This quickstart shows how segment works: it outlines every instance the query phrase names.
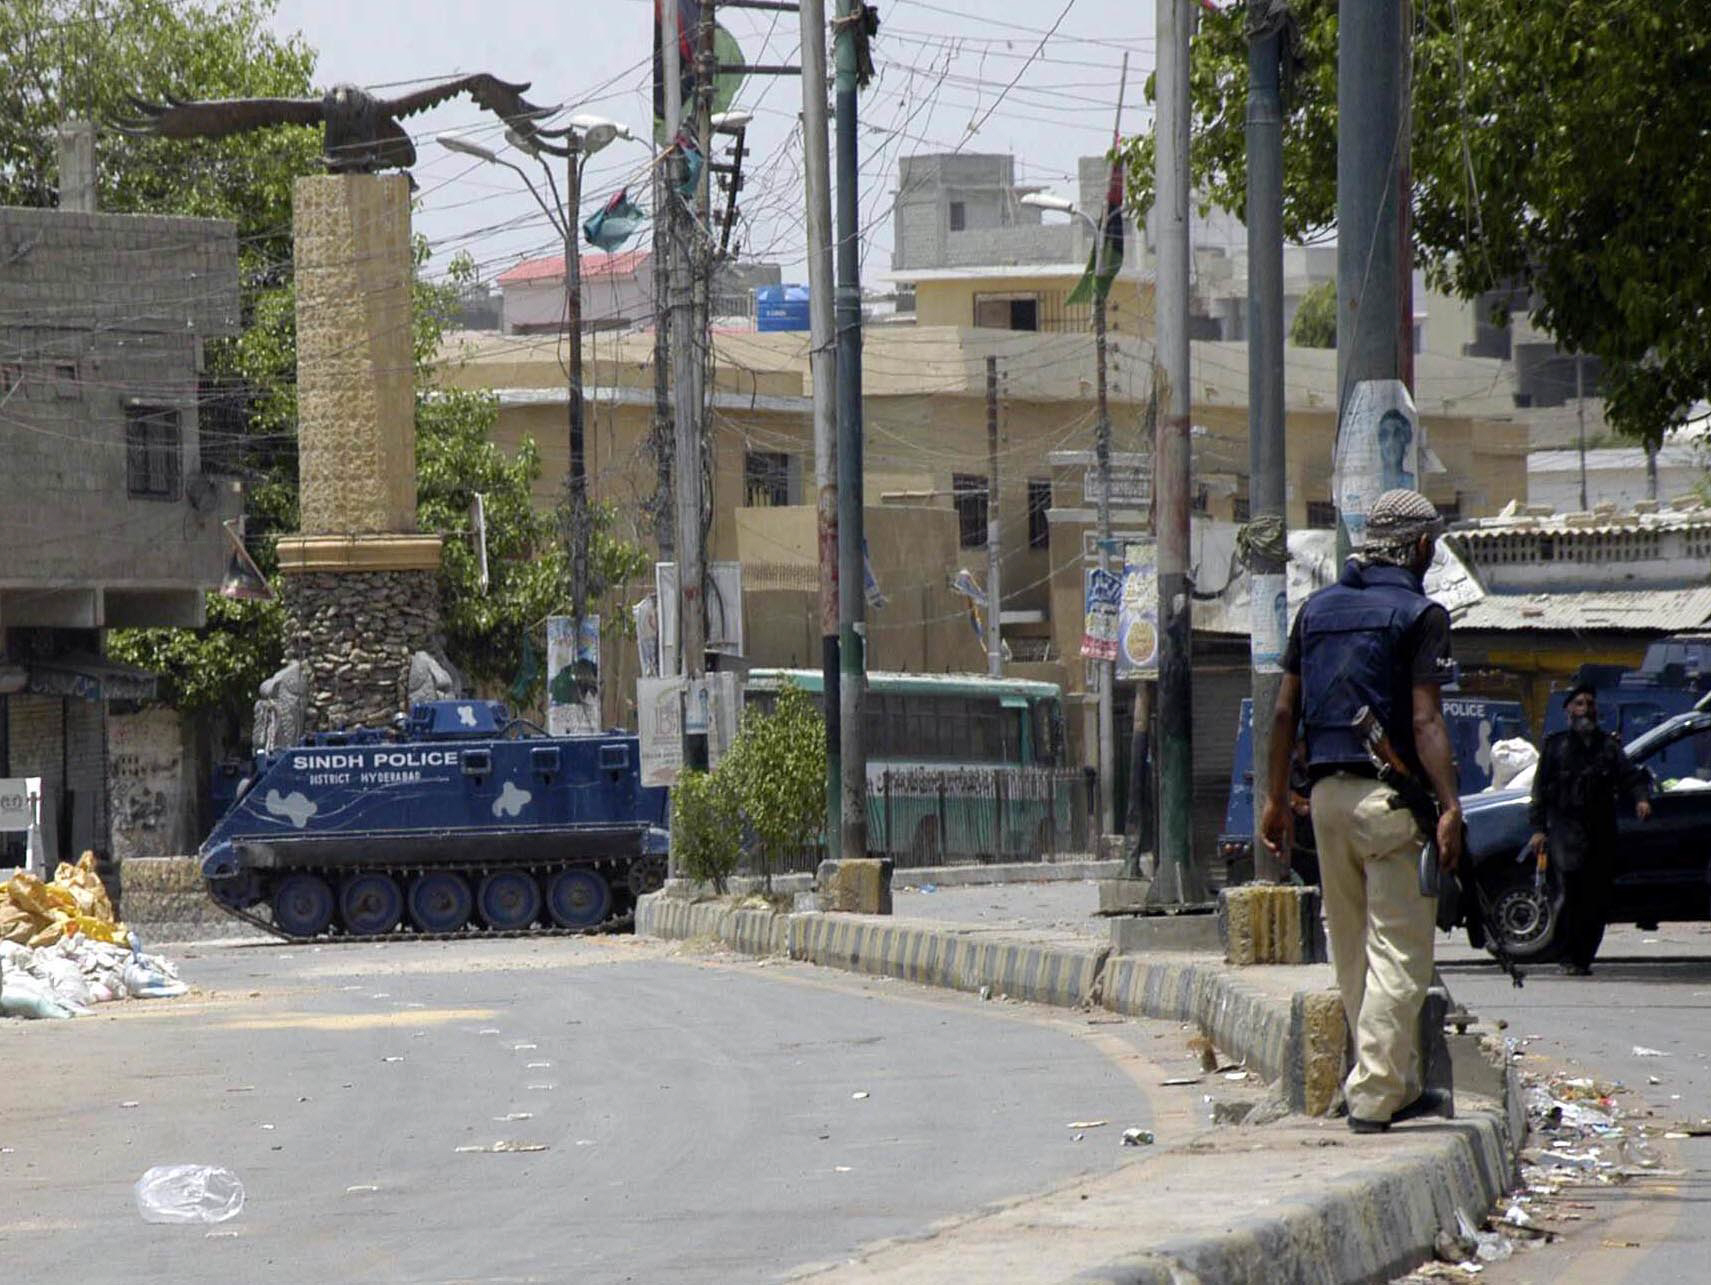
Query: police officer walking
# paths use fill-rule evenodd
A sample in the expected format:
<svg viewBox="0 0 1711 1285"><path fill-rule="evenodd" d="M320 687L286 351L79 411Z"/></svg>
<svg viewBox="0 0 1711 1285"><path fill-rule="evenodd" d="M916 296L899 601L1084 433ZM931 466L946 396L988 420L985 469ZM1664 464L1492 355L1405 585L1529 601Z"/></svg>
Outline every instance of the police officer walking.
<svg viewBox="0 0 1711 1285"><path fill-rule="evenodd" d="M1449 1093L1423 1088L1419 1017L1432 976L1436 904L1419 890L1418 857L1427 838L1397 792L1379 780L1354 721L1363 706L1371 710L1410 773L1429 787L1440 807L1436 838L1441 866L1453 870L1462 849L1462 825L1452 751L1442 712L1439 687L1451 674L1448 613L1424 595L1423 580L1443 524L1433 505L1417 492L1395 488L1380 495L1367 519L1365 545L1346 565L1337 583L1315 592L1302 607L1289 638L1273 726L1262 837L1273 855L1287 864L1293 823L1288 801L1290 759L1299 728L1304 731L1313 821L1331 952L1345 1013L1355 1043L1355 1063L1344 1084L1349 1127L1359 1133L1384 1132L1391 1123L1427 1115L1454 1115Z"/></svg>
<svg viewBox="0 0 1711 1285"><path fill-rule="evenodd" d="M1628 796L1640 822L1650 818L1647 775L1630 763L1616 735L1600 729L1595 689L1585 683L1574 686L1564 701L1571 725L1547 738L1534 777L1531 805L1532 845L1541 875L1553 866L1561 876L1564 894L1560 937L1566 949L1562 969L1571 975L1588 976L1605 930L1605 914L1614 875L1618 796Z"/></svg>

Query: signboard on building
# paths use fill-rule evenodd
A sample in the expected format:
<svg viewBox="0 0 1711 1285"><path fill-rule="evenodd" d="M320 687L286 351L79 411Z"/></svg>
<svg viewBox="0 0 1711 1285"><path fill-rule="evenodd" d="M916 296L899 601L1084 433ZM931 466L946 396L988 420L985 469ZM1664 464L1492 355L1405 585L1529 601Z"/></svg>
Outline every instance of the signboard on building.
<svg viewBox="0 0 1711 1285"><path fill-rule="evenodd" d="M1085 572L1084 591L1084 634L1081 650L1083 658L1095 660L1115 660L1118 652L1118 621L1122 592L1123 578L1115 572L1091 567Z"/></svg>
<svg viewBox="0 0 1711 1285"><path fill-rule="evenodd" d="M583 618L580 639L573 642L574 618L566 616L548 617L548 732L555 736L599 732L601 707L599 617L591 615Z"/></svg>
<svg viewBox="0 0 1711 1285"><path fill-rule="evenodd" d="M1118 648L1116 658L1116 678L1125 679L1156 678L1158 673L1159 637L1156 541L1133 541L1126 545L1121 599L1118 618Z"/></svg>
<svg viewBox="0 0 1711 1285"><path fill-rule="evenodd" d="M1120 463L1113 461L1109 466L1111 506L1115 509L1137 509L1150 507L1152 496L1152 477L1150 460L1130 455L1131 462ZM1099 501L1099 479L1097 466L1088 466L1083 473L1083 500L1088 507L1096 507Z"/></svg>

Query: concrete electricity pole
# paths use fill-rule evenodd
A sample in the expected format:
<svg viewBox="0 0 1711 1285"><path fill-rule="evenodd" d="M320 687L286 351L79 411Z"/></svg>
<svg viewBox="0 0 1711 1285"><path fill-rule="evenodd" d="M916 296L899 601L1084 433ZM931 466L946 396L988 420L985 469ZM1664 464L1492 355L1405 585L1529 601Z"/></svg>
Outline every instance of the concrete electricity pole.
<svg viewBox="0 0 1711 1285"><path fill-rule="evenodd" d="M1412 240L1410 222L1410 57L1411 0L1367 0L1341 8L1338 42L1338 157L1337 161L1338 289L1337 361L1339 402L1338 437L1352 430L1348 412L1358 385L1373 381L1412 384ZM1347 548L1347 525L1339 493L1339 550Z"/></svg>
<svg viewBox="0 0 1711 1285"><path fill-rule="evenodd" d="M814 457L819 569L819 600L822 646L821 662L827 745L827 836L841 834L841 681L839 669L839 587L837 396L828 129L826 116L828 91L824 0L801 0L801 47L811 353L810 362L814 409Z"/></svg>
<svg viewBox="0 0 1711 1285"><path fill-rule="evenodd" d="M1001 613L1002 609L998 386L996 355L985 358L986 376L986 419L989 471L986 494L987 508L987 576L986 595L987 601L986 640L988 671L990 677L1002 677Z"/></svg>
<svg viewBox="0 0 1711 1285"><path fill-rule="evenodd" d="M683 205L688 172L681 153L670 160L665 207L668 217L668 296L670 303L676 518L679 656L682 675L696 680L704 676L706 629L702 535L702 455L700 438L702 362L693 303L693 223ZM668 147L675 147L682 127L681 75L677 0L661 0L661 35L665 82L665 117ZM688 761L694 765L692 746Z"/></svg>
<svg viewBox="0 0 1711 1285"><path fill-rule="evenodd" d="M1160 776L1157 873L1148 899L1155 904L1201 903L1206 895L1192 849L1192 644L1188 574L1190 549L1189 230L1189 50L1192 19L1190 0L1157 0L1156 187L1155 221L1158 252L1155 381L1159 403L1154 452L1160 630L1158 721Z"/></svg>
<svg viewBox="0 0 1711 1285"><path fill-rule="evenodd" d="M1281 662L1287 607L1280 613L1276 607L1286 593L1287 548L1285 498L1282 169L1280 76L1285 27L1294 21L1283 0L1250 9L1247 129L1247 227L1248 251L1250 458L1249 501L1253 764L1269 763L1271 716L1281 681ZM1266 773L1254 771L1255 873L1261 880L1279 880L1285 873L1257 832L1266 797Z"/></svg>
<svg viewBox="0 0 1711 1285"><path fill-rule="evenodd" d="M839 598L841 690L841 766L843 779L840 853L846 859L864 858L867 850L867 777L862 715L865 700L864 491L863 483L862 352L860 258L859 164L857 130L858 65L865 50L867 13L863 0L839 0L836 42L837 214L837 286L836 291L838 424L839 580L844 589Z"/></svg>

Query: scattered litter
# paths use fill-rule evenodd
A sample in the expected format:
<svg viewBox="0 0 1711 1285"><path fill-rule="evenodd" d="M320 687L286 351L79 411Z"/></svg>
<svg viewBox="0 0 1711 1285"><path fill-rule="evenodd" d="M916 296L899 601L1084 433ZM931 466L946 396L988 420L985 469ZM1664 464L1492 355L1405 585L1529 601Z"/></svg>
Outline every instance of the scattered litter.
<svg viewBox="0 0 1711 1285"><path fill-rule="evenodd" d="M1637 1249L1641 1248L1640 1242L1606 1238L1601 1240L1601 1247L1609 1249Z"/></svg>
<svg viewBox="0 0 1711 1285"><path fill-rule="evenodd" d="M1473 1225L1464 1212L1457 1210L1458 1231L1462 1240L1472 1240L1477 1245L1475 1257L1482 1263L1504 1262L1513 1255L1513 1245L1508 1239L1498 1233L1480 1231Z"/></svg>
<svg viewBox="0 0 1711 1285"><path fill-rule="evenodd" d="M990 985L982 985L979 989L978 998L983 1001L989 1001L992 997L992 991Z"/></svg>
<svg viewBox="0 0 1711 1285"><path fill-rule="evenodd" d="M139 1107L140 1103L134 1100L122 1101L119 1105L121 1109L131 1109Z"/></svg>
<svg viewBox="0 0 1711 1285"><path fill-rule="evenodd" d="M1632 1047L1632 1055L1636 1057L1664 1057L1669 1056L1668 1052L1638 1045Z"/></svg>
<svg viewBox="0 0 1711 1285"><path fill-rule="evenodd" d="M1161 1081L1161 1085L1167 1087L1195 1085L1202 1081L1202 1077L1196 1076L1189 1077L1172 1077Z"/></svg>
<svg viewBox="0 0 1711 1285"><path fill-rule="evenodd" d="M932 894L938 891L936 884L928 883L920 886L918 891L927 894Z"/></svg>
<svg viewBox="0 0 1711 1285"><path fill-rule="evenodd" d="M860 1091L852 1093L852 1100L863 1100L868 1099L870 1095L867 1091Z"/></svg>
<svg viewBox="0 0 1711 1285"><path fill-rule="evenodd" d="M1110 1121L1101 1119L1099 1120L1094 1120L1071 1122L1067 1127L1071 1129L1088 1129L1106 1126Z"/></svg>
<svg viewBox="0 0 1711 1285"><path fill-rule="evenodd" d="M550 1091L554 1090L556 1086L550 1083L533 1083L526 1086L526 1089L530 1091Z"/></svg>
<svg viewBox="0 0 1711 1285"><path fill-rule="evenodd" d="M263 1131L274 1131L277 1127L271 1123L264 1123L259 1126Z"/></svg>
<svg viewBox="0 0 1711 1285"><path fill-rule="evenodd" d="M241 1233L236 1230L216 1230L205 1233L205 1239L238 1238Z"/></svg>
<svg viewBox="0 0 1711 1285"><path fill-rule="evenodd" d="M533 1051L538 1049L538 1045L534 1043L520 1043L513 1045L513 1051Z"/></svg>
<svg viewBox="0 0 1711 1285"><path fill-rule="evenodd" d="M488 1145L463 1145L455 1148L455 1153L510 1153L541 1152L549 1149L548 1144L541 1143L501 1140Z"/></svg>
<svg viewBox="0 0 1711 1285"><path fill-rule="evenodd" d="M375 1193L379 1191L378 1185L372 1184L360 1184L358 1185L348 1186L345 1190L346 1194L366 1194Z"/></svg>
<svg viewBox="0 0 1711 1285"><path fill-rule="evenodd" d="M495 1120L501 1122L509 1122L532 1119L534 1114L530 1112L512 1112L500 1117L494 1117Z"/></svg>
<svg viewBox="0 0 1711 1285"><path fill-rule="evenodd" d="M1228 1081L1237 1082L1244 1081L1249 1078L1249 1073L1243 1069L1237 1071L1227 1072L1223 1073L1223 1078Z"/></svg>
<svg viewBox="0 0 1711 1285"><path fill-rule="evenodd" d="M1122 1146L1142 1146L1151 1145L1156 1141L1154 1133L1150 1130L1139 1128L1129 1128L1124 1131L1121 1141Z"/></svg>
<svg viewBox="0 0 1711 1285"><path fill-rule="evenodd" d="M1083 1141L1085 1134L1079 1132L1073 1135L1073 1141L1078 1142Z"/></svg>
<svg viewBox="0 0 1711 1285"><path fill-rule="evenodd" d="M1654 1086L1661 1085L1663 1082L1660 1076L1653 1075L1648 1075L1648 1084Z"/></svg>
<svg viewBox="0 0 1711 1285"><path fill-rule="evenodd" d="M501 1033L499 1028L482 1028L477 1032L481 1035L498 1035Z"/></svg>
<svg viewBox="0 0 1711 1285"><path fill-rule="evenodd" d="M146 1222L160 1224L219 1223L236 1216L244 1207L245 1193L241 1181L230 1170L211 1166L180 1164L151 1167L135 1184L134 1195L139 1213Z"/></svg>
<svg viewBox="0 0 1711 1285"><path fill-rule="evenodd" d="M576 1141L575 1145L578 1147L584 1147L596 1145L595 1140L589 1139L581 1139Z"/></svg>
<svg viewBox="0 0 1711 1285"><path fill-rule="evenodd" d="M383 1063L397 1063L405 1060L404 1055L389 1055L382 1058Z"/></svg>
<svg viewBox="0 0 1711 1285"><path fill-rule="evenodd" d="M240 1085L226 1088L226 1092L231 1093L235 1093L254 1092L255 1086L251 1085Z"/></svg>
<svg viewBox="0 0 1711 1285"><path fill-rule="evenodd" d="M848 1166L834 1166L834 1172L841 1173L853 1172L852 1167Z"/></svg>
<svg viewBox="0 0 1711 1285"><path fill-rule="evenodd" d="M553 1064L549 1061L536 1061L527 1063L525 1069L550 1069Z"/></svg>
<svg viewBox="0 0 1711 1285"><path fill-rule="evenodd" d="M374 1000L378 1000L390 998L390 993L384 992L378 992L370 995L370 998Z"/></svg>

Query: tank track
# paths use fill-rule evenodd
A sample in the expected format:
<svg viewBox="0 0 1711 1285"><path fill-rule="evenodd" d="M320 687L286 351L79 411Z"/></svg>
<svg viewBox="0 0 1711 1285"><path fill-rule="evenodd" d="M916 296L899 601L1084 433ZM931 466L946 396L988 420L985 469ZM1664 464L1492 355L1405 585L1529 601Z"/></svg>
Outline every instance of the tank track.
<svg viewBox="0 0 1711 1285"><path fill-rule="evenodd" d="M263 932L279 941L290 944L372 944L397 940L435 942L597 936L634 931L634 911L628 911L588 928L563 928L551 925L538 925L516 929L493 929L469 924L455 931L428 933L404 924L386 934L362 935L327 931L312 937L294 936L283 931L263 916L231 906L211 897L211 901L226 914Z"/></svg>

